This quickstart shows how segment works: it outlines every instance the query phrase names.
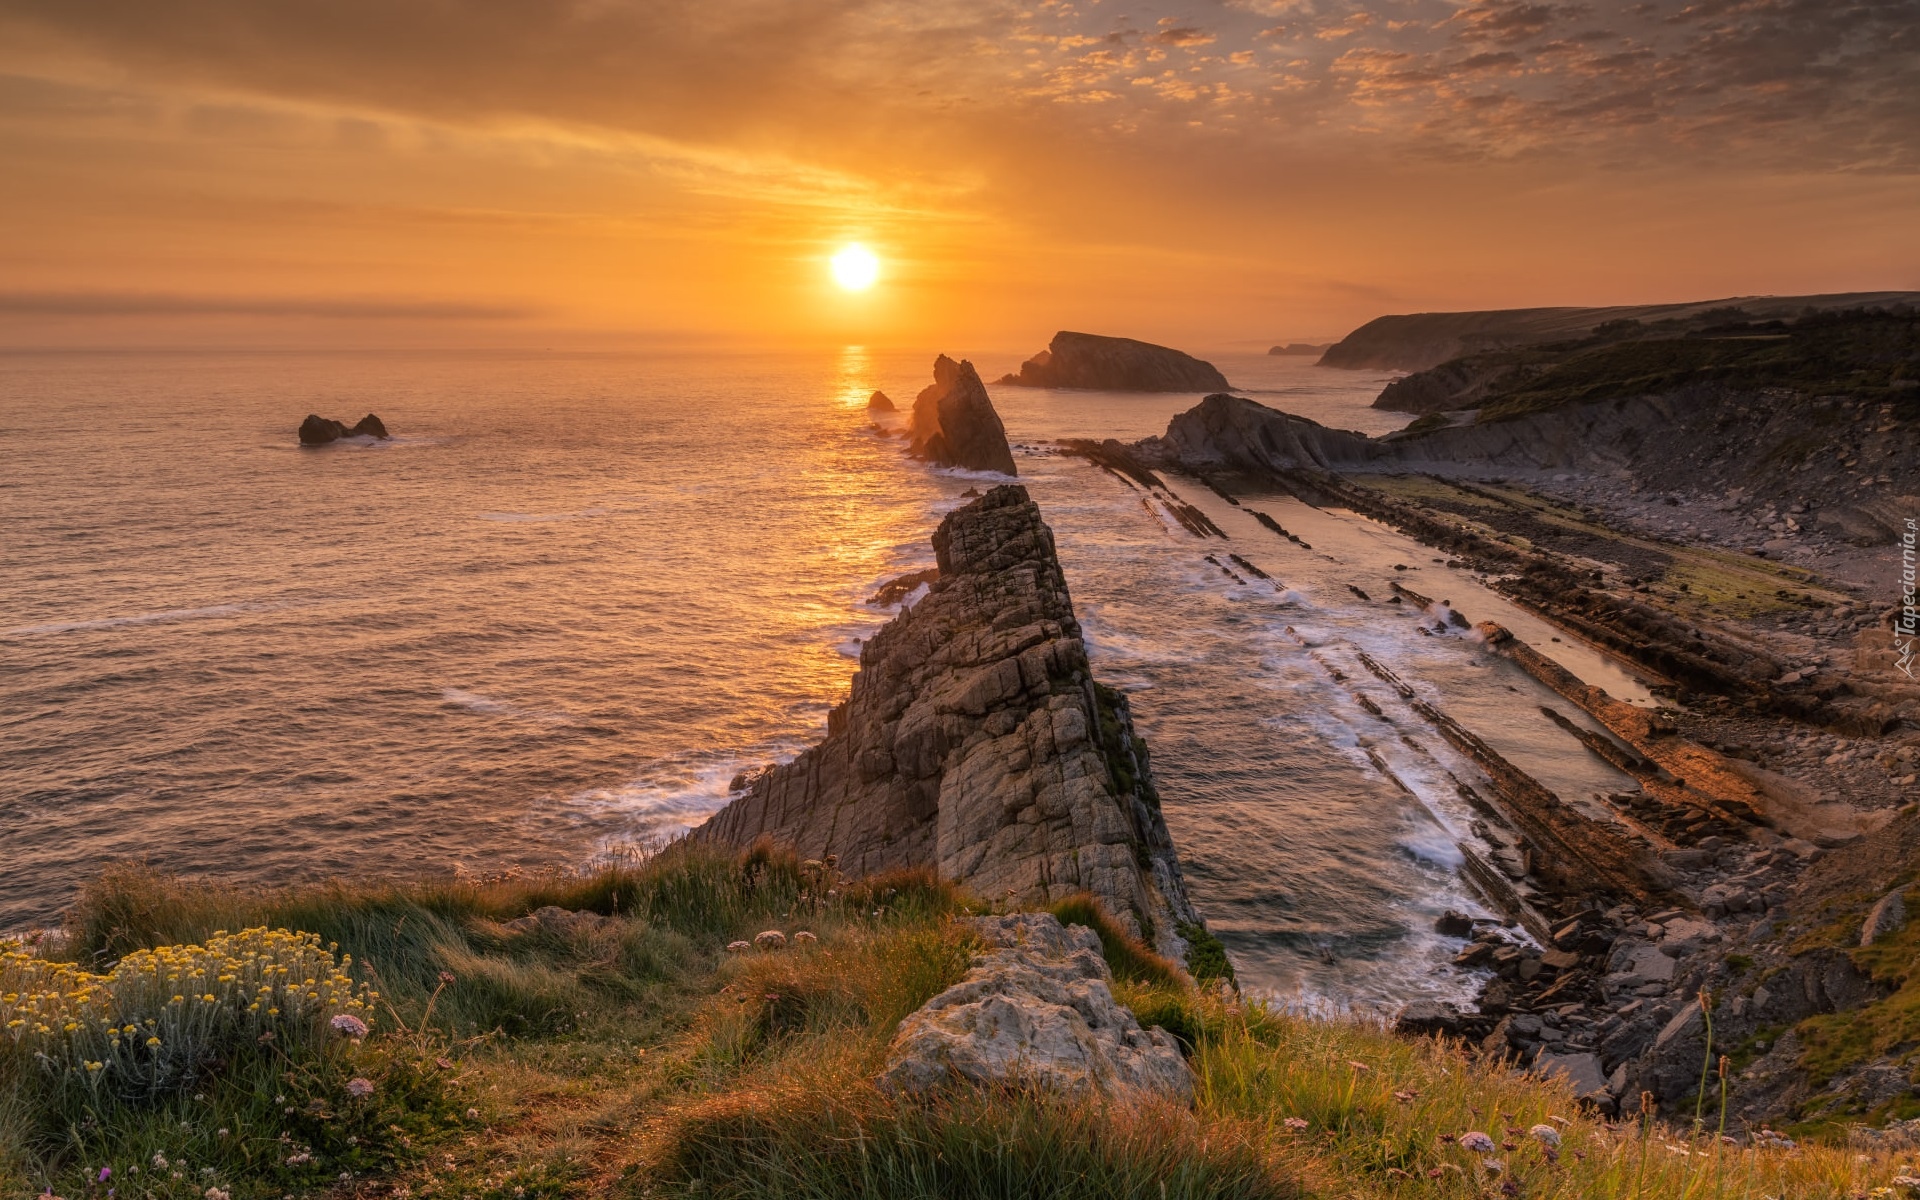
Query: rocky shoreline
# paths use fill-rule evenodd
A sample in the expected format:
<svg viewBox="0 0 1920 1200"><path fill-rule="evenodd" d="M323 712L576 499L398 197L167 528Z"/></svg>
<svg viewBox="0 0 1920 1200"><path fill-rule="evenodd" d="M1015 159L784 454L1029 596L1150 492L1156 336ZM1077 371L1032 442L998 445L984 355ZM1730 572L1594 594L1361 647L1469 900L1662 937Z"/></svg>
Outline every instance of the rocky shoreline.
<svg viewBox="0 0 1920 1200"><path fill-rule="evenodd" d="M1780 562L1780 548L1738 547L1650 532L1608 501L1644 488L1613 450L1612 472L1571 452L1597 425L1591 412L1530 417L1534 432L1476 445L1465 430L1386 440L1333 431L1234 397L1215 396L1174 420L1165 436L1106 453L1131 459L1135 469L1186 472L1228 500L1275 493L1377 519L1439 551L1458 569L1652 680L1661 708L1622 704L1491 624L1478 634L1605 732L1548 711L1592 753L1636 780L1597 813L1556 796L1370 662L1366 665L1482 772L1486 788L1466 797L1480 815L1462 874L1504 919L1498 923L1449 913L1441 932L1465 938L1455 965L1484 978L1472 1010L1422 1002L1400 1015L1403 1032L1455 1037L1521 1068L1565 1072L1583 1096L1605 1110L1636 1107L1643 1092L1666 1112L1689 1108L1701 1087L1703 1064L1730 1072L1730 1111L1745 1124L1898 1117L1920 1101L1908 1057L1920 1029L1906 1030L1893 997L1905 976L1871 951L1875 939L1905 942L1906 844L1920 839L1912 765L1920 758L1920 689L1892 671L1888 607L1870 603L1859 584ZM1842 523L1784 522L1778 509L1758 512L1810 560L1849 532ZM1391 599L1432 604L1393 581ZM1666 459L1646 454L1655 478Z"/></svg>

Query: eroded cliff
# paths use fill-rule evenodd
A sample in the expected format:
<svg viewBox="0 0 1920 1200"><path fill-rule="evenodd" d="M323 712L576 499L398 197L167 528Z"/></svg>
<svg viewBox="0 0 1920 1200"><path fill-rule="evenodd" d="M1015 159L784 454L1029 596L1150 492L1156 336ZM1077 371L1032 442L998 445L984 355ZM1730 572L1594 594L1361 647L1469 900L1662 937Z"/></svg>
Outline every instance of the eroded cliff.
<svg viewBox="0 0 1920 1200"><path fill-rule="evenodd" d="M741 848L764 836L815 859L837 854L840 871L855 876L925 866L989 899L1031 908L1084 890L1170 957L1186 954L1182 930L1198 927L1152 782L1145 745L1133 733L1125 696L1094 681L1050 531L1023 487L1003 484L945 519L933 537L940 573L926 596L867 641L847 700L830 712L826 739L791 762L763 772L692 837Z"/></svg>

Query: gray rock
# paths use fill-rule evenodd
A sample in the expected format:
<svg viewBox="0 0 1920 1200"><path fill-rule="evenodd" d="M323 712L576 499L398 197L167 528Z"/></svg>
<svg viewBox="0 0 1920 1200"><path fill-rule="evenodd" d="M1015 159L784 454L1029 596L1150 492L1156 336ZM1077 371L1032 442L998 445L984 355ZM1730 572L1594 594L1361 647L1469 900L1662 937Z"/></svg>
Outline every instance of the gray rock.
<svg viewBox="0 0 1920 1200"><path fill-rule="evenodd" d="M1396 1017L1392 1028L1395 1033L1407 1036L1433 1035L1437 1034L1452 1035L1459 1033L1461 1026L1461 1014L1455 1006L1449 1003L1427 1000L1416 1000L1404 1006Z"/></svg>
<svg viewBox="0 0 1920 1200"><path fill-rule="evenodd" d="M952 1083L979 1085L1015 1083L1080 1096L1118 1097L1145 1092L1191 1103L1194 1079L1174 1039L1158 1027L1146 1030L1114 1000L1098 936L1084 927L1063 927L1050 913L979 918L972 922L990 949L974 958L967 976L902 1021L889 1050L887 1065L876 1082L884 1093L921 1095Z"/></svg>
<svg viewBox="0 0 1920 1200"><path fill-rule="evenodd" d="M1006 484L946 517L933 539L940 571L928 594L865 642L849 698L830 713L827 739L790 762L750 779L745 790L690 837L742 850L764 835L810 859L837 853L840 871L855 877L904 868L927 868L985 898L1036 908L1083 890L1093 893L1115 919L1176 960L1186 953L1179 926L1200 923L1185 894L1179 864L1154 793L1146 748L1134 734L1124 695L1095 686L1050 531L1023 488Z"/></svg>
<svg viewBox="0 0 1920 1200"><path fill-rule="evenodd" d="M608 918L588 910L572 911L556 906L544 906L525 916L502 923L504 928L517 933L543 931L566 936L596 929Z"/></svg>
<svg viewBox="0 0 1920 1200"><path fill-rule="evenodd" d="M1902 890L1895 890L1882 897L1869 912L1863 923L1860 941L1861 946L1869 946L1881 938L1900 930L1906 923L1906 910Z"/></svg>
<svg viewBox="0 0 1920 1200"><path fill-rule="evenodd" d="M909 434L911 453L942 465L995 472L1011 476L1017 473L1003 425L972 363L939 355L934 365L935 382L920 392L913 406Z"/></svg>
<svg viewBox="0 0 1920 1200"><path fill-rule="evenodd" d="M1661 1051L1689 1036L1703 1025L1703 1015L1698 1003L1686 1005L1677 1012L1655 1038L1653 1047L1655 1051Z"/></svg>
<svg viewBox="0 0 1920 1200"><path fill-rule="evenodd" d="M1536 1059L1532 1069L1534 1073L1544 1077L1563 1075L1570 1084L1577 1099L1598 1102L1611 1101L1612 1095L1599 1057L1591 1053L1575 1053L1563 1054L1544 1052Z"/></svg>

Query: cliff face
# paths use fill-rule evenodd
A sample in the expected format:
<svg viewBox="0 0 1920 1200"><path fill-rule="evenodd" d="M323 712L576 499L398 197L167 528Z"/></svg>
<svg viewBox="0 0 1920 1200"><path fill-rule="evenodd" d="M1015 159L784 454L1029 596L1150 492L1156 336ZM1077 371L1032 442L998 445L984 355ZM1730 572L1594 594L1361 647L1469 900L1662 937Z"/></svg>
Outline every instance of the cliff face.
<svg viewBox="0 0 1920 1200"><path fill-rule="evenodd" d="M1200 392L1223 390L1231 386L1214 365L1177 350L1131 339L1063 331L1056 334L1049 347L1024 363L1019 373L1004 376L999 383L1022 386L1076 388L1113 391Z"/></svg>
<svg viewBox="0 0 1920 1200"><path fill-rule="evenodd" d="M1920 292L1879 292L1786 297L1738 297L1677 304L1632 306L1541 308L1394 315L1375 318L1332 346L1320 360L1321 365L1355 369L1424 370L1466 355L1585 336L1605 322L1616 320L1651 322L1692 318L1717 309L1736 307L1756 317L1788 317L1810 308L1821 310L1920 302Z"/></svg>
<svg viewBox="0 0 1920 1200"><path fill-rule="evenodd" d="M920 392L914 404L909 432L911 453L942 465L998 472L1009 476L1017 474L1004 427L972 363L957 362L942 354L934 364L935 382Z"/></svg>
<svg viewBox="0 0 1920 1200"><path fill-rule="evenodd" d="M1023 487L1005 484L945 518L933 539L941 573L927 597L885 626L864 646L849 698L830 713L827 738L792 762L767 771L691 836L741 848L764 835L809 857L838 856L840 870L855 875L926 866L986 898L1033 907L1085 890L1170 956L1185 954L1179 927L1196 923L1151 780L1145 746L1133 734L1125 697L1094 682L1049 529Z"/></svg>

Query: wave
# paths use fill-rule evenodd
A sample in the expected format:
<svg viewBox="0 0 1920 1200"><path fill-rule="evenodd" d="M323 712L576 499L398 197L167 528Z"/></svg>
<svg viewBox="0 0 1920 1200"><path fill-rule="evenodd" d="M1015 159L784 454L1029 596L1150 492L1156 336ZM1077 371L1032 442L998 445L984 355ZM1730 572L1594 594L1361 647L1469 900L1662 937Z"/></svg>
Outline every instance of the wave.
<svg viewBox="0 0 1920 1200"><path fill-rule="evenodd" d="M617 830L601 838L603 851L631 845L654 844L692 829L726 804L731 795L730 784L740 773L791 760L804 746L796 743L752 751L681 755L649 765L635 778L623 784L587 789L569 796L566 802L588 820Z"/></svg>
<svg viewBox="0 0 1920 1200"><path fill-rule="evenodd" d="M507 523L541 523L588 519L607 515L613 510L603 507L591 507L568 512L545 513L487 512L478 514L479 519Z"/></svg>
<svg viewBox="0 0 1920 1200"><path fill-rule="evenodd" d="M227 604L76 621L52 622L0 630L0 637L23 637L200 619L233 615L262 609L269 606L256 603Z"/></svg>
<svg viewBox="0 0 1920 1200"><path fill-rule="evenodd" d="M507 717L542 724L572 724L572 718L566 713L531 709L474 692L448 687L441 690L442 700L451 705L484 715Z"/></svg>

